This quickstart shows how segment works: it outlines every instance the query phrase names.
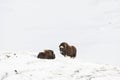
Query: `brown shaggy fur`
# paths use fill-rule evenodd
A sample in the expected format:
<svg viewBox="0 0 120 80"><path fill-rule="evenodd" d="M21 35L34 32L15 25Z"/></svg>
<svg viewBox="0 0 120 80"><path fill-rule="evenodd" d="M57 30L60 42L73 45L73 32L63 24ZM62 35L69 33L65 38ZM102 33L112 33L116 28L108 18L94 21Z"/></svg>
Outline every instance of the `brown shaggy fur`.
<svg viewBox="0 0 120 80"><path fill-rule="evenodd" d="M68 43L64 42L62 42L59 46L60 53L64 56L70 56L72 58L76 57L76 53L77 51L75 47L74 46L70 46Z"/></svg>
<svg viewBox="0 0 120 80"><path fill-rule="evenodd" d="M55 59L55 55L53 51L51 50L44 50L44 52L40 52L37 57L37 58L46 59Z"/></svg>

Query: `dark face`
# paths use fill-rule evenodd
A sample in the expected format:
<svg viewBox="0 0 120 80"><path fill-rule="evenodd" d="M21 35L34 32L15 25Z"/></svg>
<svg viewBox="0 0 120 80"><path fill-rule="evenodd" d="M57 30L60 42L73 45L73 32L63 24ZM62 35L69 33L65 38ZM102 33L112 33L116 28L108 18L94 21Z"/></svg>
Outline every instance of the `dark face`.
<svg viewBox="0 0 120 80"><path fill-rule="evenodd" d="M60 53L64 55L67 54L65 52L67 48L67 43L64 42L60 44L59 47Z"/></svg>
<svg viewBox="0 0 120 80"><path fill-rule="evenodd" d="M59 47L60 51L64 51L65 49L65 45L63 44L62 43Z"/></svg>
<svg viewBox="0 0 120 80"><path fill-rule="evenodd" d="M40 52L38 56L36 57L40 58L44 58L44 56L45 56L43 52Z"/></svg>

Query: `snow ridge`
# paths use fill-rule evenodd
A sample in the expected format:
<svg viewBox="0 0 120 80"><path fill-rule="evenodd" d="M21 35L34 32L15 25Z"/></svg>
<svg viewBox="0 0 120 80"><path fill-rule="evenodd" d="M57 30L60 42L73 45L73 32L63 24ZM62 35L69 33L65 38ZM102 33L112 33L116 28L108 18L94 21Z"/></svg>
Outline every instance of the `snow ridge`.
<svg viewBox="0 0 120 80"><path fill-rule="evenodd" d="M38 59L34 56L32 56L36 53L21 53L5 52L1 52L0 57L0 80L69 80L67 79L72 80L120 80L120 68L118 67L106 64L102 64L84 63L80 62L80 60L76 59L72 59L67 57L65 58L57 58L53 60Z"/></svg>

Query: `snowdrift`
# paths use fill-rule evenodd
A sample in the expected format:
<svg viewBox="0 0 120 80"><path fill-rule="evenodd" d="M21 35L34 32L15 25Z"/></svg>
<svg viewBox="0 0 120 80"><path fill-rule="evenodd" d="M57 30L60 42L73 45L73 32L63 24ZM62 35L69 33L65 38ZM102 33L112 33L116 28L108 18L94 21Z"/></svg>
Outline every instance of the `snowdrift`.
<svg viewBox="0 0 120 80"><path fill-rule="evenodd" d="M16 52L18 53L10 52L0 52L0 80L120 80L120 68L118 67L106 64L102 64L84 63L79 61L81 60L75 59L71 59L67 57L66 58L60 57L62 58L57 58L53 60L41 59L37 59L36 56L38 54L34 53L29 53L31 52L24 53Z"/></svg>

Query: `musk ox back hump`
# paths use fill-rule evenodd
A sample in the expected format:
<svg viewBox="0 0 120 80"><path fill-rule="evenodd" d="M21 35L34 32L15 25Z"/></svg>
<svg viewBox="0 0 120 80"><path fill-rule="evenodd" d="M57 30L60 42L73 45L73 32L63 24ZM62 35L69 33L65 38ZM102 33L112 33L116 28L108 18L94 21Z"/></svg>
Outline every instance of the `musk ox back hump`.
<svg viewBox="0 0 120 80"><path fill-rule="evenodd" d="M54 59L55 58L55 54L54 54L53 50L46 50L44 51L46 55L45 57L48 59Z"/></svg>

